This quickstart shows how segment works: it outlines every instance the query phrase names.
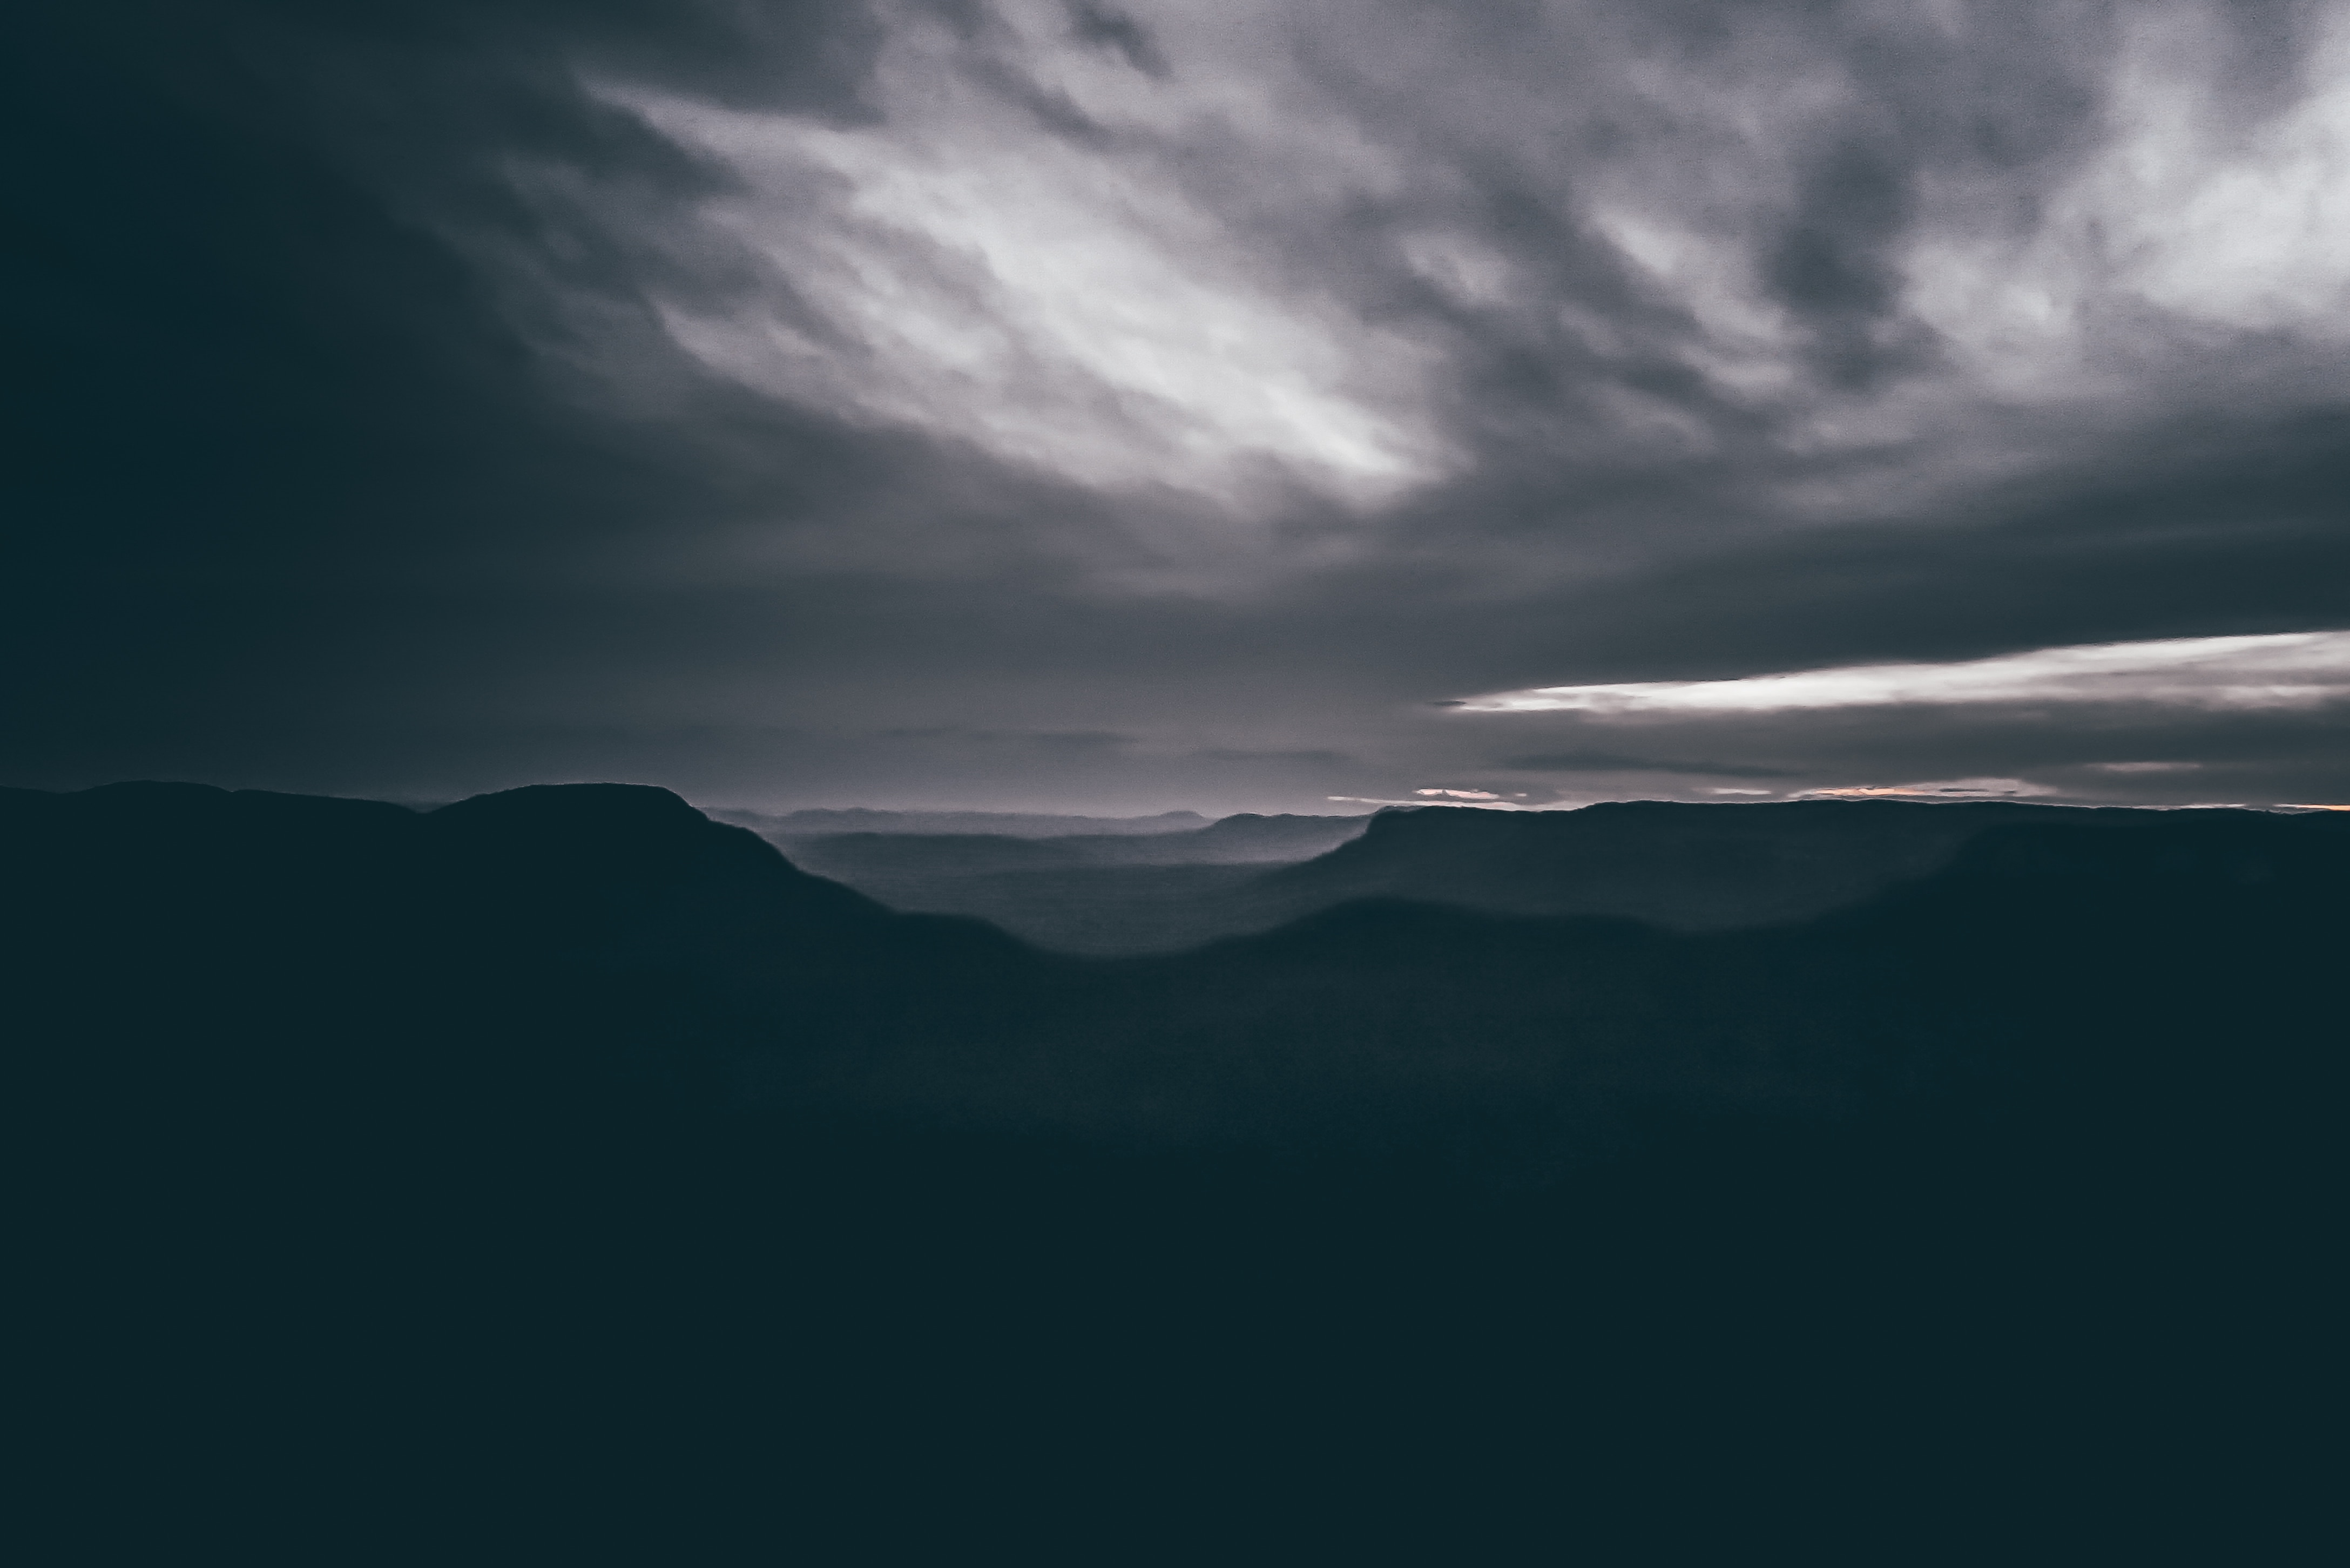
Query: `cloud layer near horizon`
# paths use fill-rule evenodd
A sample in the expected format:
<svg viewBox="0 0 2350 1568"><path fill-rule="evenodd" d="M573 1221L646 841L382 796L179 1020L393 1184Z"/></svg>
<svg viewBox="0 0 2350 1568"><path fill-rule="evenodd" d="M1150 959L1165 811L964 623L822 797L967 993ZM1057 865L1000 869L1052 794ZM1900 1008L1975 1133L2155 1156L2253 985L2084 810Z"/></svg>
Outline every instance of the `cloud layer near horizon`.
<svg viewBox="0 0 2350 1568"><path fill-rule="evenodd" d="M716 804L1308 810L1331 799L1736 797L1981 779L2084 800L2350 798L2338 669L2286 702L2213 698L2284 678L2243 664L2349 625L2350 12L2299 4L1311 5L956 0L742 5L507 3L378 10L230 5L198 24L163 6L38 22L14 85L44 238L20 263L16 341L42 387L10 608L15 781L63 785L144 774L356 793L445 794L545 777L641 777Z"/></svg>
<svg viewBox="0 0 2350 1568"><path fill-rule="evenodd" d="M1960 662L1895 664L1755 675L1732 680L1558 687L1490 695L1453 704L1475 712L1577 711L1615 715L1665 713L1769 713L1794 711L1965 704L2126 706L2232 711L2322 708L2350 701L2350 633L2290 633L2266 636L2186 639L2040 649Z"/></svg>

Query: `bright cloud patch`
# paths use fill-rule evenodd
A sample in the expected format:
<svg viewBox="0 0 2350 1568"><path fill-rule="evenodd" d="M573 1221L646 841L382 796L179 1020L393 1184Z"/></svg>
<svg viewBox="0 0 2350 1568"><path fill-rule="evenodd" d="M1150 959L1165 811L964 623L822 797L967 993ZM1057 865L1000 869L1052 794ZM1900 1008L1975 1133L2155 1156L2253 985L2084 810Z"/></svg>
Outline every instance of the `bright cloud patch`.
<svg viewBox="0 0 2350 1568"><path fill-rule="evenodd" d="M872 84L883 114L852 128L616 89L614 98L676 140L723 163L739 187L706 216L773 271L774 287L733 299L660 301L662 324L675 340L709 367L764 391L958 439L1088 485L1163 485L1222 495L1269 463L1353 500L1377 500L1435 472L1438 445L1411 410L1426 355L1401 337L1367 323L1253 249L1228 218L1185 187L1182 168L1142 151L1162 139L1218 136L1262 117L1261 105L1231 101L1240 88L1191 72L1156 78L1070 35L1059 6L1005 5L991 35L1003 59L916 10L899 16ZM1326 147L1312 117L1295 106L1284 121L1251 130L1273 164L1307 158L1344 183L1388 178L1366 149ZM1004 82L1033 76L1026 102Z"/></svg>
<svg viewBox="0 0 2350 1568"><path fill-rule="evenodd" d="M1838 798L1843 799L1889 798L1998 799L2053 794L2057 792L2049 787L2021 779L1983 777L1925 782L1889 785L1858 785L1803 791L1803 798Z"/></svg>
<svg viewBox="0 0 2350 1568"><path fill-rule="evenodd" d="M1433 802L1420 798L1370 797L1351 795L1334 794L1325 797L1334 803L1370 805L1379 806L1418 806L1438 804L1456 805L1470 809L1520 810L1528 808L1498 800ZM1416 791L1415 795L1423 794Z"/></svg>
<svg viewBox="0 0 2350 1568"><path fill-rule="evenodd" d="M1707 681L1675 681L1553 687L1492 694L1460 702L1455 711L1484 712L1580 711L1600 714L1703 714L1949 704L2138 703L2209 710L2306 708L2350 697L2350 632L2330 631L2256 636L2171 639L2048 649L1955 663L1856 666Z"/></svg>

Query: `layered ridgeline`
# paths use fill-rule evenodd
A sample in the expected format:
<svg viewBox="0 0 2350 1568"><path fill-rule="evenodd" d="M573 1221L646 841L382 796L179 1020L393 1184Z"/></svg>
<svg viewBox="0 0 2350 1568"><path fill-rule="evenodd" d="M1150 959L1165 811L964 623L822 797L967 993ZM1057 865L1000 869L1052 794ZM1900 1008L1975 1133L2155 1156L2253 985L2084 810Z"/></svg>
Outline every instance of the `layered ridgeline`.
<svg viewBox="0 0 2350 1568"><path fill-rule="evenodd" d="M896 913L658 790L601 784L516 790L431 811L171 784L0 795L11 1111L38 1224L26 1256L58 1400L47 1448L168 1514L233 1509L312 1532L311 1561L409 1560L442 1536L413 1500L471 1492L510 1505L491 1554L529 1554L565 1524L647 1561L723 1560L697 1532L751 1528L772 1555L853 1526L868 1561L1021 1520L1090 1560L1196 1559L1218 1541L1197 1500L1250 1496L1292 1521L1291 1558L1379 1547L1428 1560L1497 1557L1479 1531L1531 1530L1546 1556L1795 1521L1874 1561L1965 1560L2014 1524L1983 1497L2067 1504L2082 1551L2125 1534L2244 1542L2253 1485L2298 1463L2299 1399L2332 1313L2318 1241L2334 1226L2346 823L2330 816L1831 805L1383 815L1359 840L1275 877L1367 892L1276 929L1169 956L1096 961L1049 954L975 920ZM623 1505L657 1471L700 1500L637 1519ZM1585 851L1546 863L1525 835L1581 833ZM1619 919L1633 897L1686 929Z"/></svg>
<svg viewBox="0 0 2350 1568"><path fill-rule="evenodd" d="M1994 802L1930 803L1877 799L1709 805L1645 801L1602 804L1574 811L1522 813L1435 807L1381 811L1360 838L1332 854L1263 880L1260 896L1293 912L1368 897L1404 898L1499 913L1607 915L1693 931L1758 926L1815 917L1945 868L1963 846L1990 829L2026 825L2072 829L2147 825L2148 812Z"/></svg>
<svg viewBox="0 0 2350 1568"><path fill-rule="evenodd" d="M903 817L895 814L802 813L750 823L801 866L842 881L900 910L972 915L1055 950L1107 955L1173 951L1222 936L1267 929L1304 909L1263 888L1266 870L1320 856L1362 833L1371 817L1236 815L1208 824L1144 832L1138 825L1164 825L1168 817L1128 819L1113 834L1098 820L1083 832L972 832L955 816ZM861 814L889 823L880 830L832 831L831 823ZM827 831L805 832L819 817Z"/></svg>
<svg viewBox="0 0 2350 1568"><path fill-rule="evenodd" d="M959 835L1032 838L1078 836L1153 836L1193 831L1211 826L1208 819L1192 811L1176 811L1139 817L1097 817L1079 815L957 811L910 811L866 808L816 808L777 813L722 809L709 813L717 820L751 828L771 837L796 839L845 834Z"/></svg>
<svg viewBox="0 0 2350 1568"><path fill-rule="evenodd" d="M1190 830L1068 833L971 832L960 817L898 818L889 814L804 813L751 822L796 863L902 910L972 915L1053 950L1105 955L1172 952L1222 937L1261 932L1350 899L1396 898L1499 914L1606 915L1693 931L1781 923L1818 916L1945 867L1967 841L1990 828L2032 823L2088 828L2143 821L2146 813L2012 804L1866 800L1739 805L1619 802L1565 812L1517 813L1452 807L1404 808L1350 817L1239 815ZM863 814L879 825L871 830L832 831L837 821Z"/></svg>

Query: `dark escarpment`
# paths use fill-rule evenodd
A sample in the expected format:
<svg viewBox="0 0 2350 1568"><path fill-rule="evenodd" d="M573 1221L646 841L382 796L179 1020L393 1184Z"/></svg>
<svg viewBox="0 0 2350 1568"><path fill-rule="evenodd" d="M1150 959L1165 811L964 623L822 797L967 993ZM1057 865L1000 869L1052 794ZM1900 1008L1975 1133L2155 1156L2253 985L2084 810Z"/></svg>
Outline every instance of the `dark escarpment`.
<svg viewBox="0 0 2350 1568"><path fill-rule="evenodd" d="M2030 824L2089 828L2142 823L2151 813L1997 802L1929 803L1887 800L1819 800L1754 805L1705 805L1649 801L1607 803L1570 812L1499 812L1450 806L1381 811L1362 836L1326 857L1268 877L1265 888L1294 903L1326 904L1351 898L1402 897L1513 914L1602 914L1697 931L1772 924L1813 918L1941 869L1971 840L1995 828Z"/></svg>
<svg viewBox="0 0 2350 1568"><path fill-rule="evenodd" d="M2283 1467L2330 1310L2319 1241L2335 1222L2347 823L2251 813L1795 812L1745 861L1734 816L1659 858L1655 879L1726 898L1808 865L1800 906L1858 866L1927 861L1817 913L1720 929L1376 897L1172 957L1086 961L1041 952L972 920L895 914L654 789L588 784L512 791L421 814L378 804L146 784L0 795L13 1143L30 1175L40 1342L61 1386L49 1444L192 1516L269 1498L340 1560L414 1558L380 1491L504 1499L504 1552L529 1552L553 1516L638 1560L724 1561L748 1528L766 1552L830 1553L847 1528L883 1560L1024 1518L1057 1555L1195 1558L1180 1497L1255 1498L1305 1554L1682 1556L1769 1520L1817 1528L1825 1555L1959 1562L1983 1549L1960 1503L1989 1495L2063 1501L2113 1540L2117 1510L2175 1542L2242 1532L2241 1501ZM1484 887L1530 858L1509 827L1415 813L1303 869L1323 877L1368 851ZM1630 809L1555 831L1629 888L1653 817ZM694 1505L629 1511L649 1475Z"/></svg>

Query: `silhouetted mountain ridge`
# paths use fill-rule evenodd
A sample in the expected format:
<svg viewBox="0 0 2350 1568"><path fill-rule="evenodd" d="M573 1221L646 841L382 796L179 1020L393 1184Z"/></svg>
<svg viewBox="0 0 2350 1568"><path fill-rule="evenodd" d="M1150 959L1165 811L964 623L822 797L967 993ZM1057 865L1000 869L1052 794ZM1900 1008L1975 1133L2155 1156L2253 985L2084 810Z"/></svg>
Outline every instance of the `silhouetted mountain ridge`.
<svg viewBox="0 0 2350 1568"><path fill-rule="evenodd" d="M1051 950L1107 955L1172 951L1224 937L1263 931L1354 898L1403 899L1516 915L1586 914L1645 920L1679 930L1714 930L1790 923L1854 905L1950 864L1962 846L1994 828L2035 823L2098 829L2160 820L2167 813L2005 803L1927 803L1868 800L1759 804L1615 803L1567 812L1502 813L1459 807L1392 808L1365 818L1230 818L1206 830L1139 838L865 835L775 839L795 858L894 908L975 915Z"/></svg>
<svg viewBox="0 0 2350 1568"><path fill-rule="evenodd" d="M2296 1463L2299 1392L2331 1339L2350 822L2252 813L1823 812L1705 881L1703 846L1739 844L1746 818L1646 809L1479 819L1382 817L1374 865L1442 872L1434 845L1474 849L1464 886L1510 883L1509 846L1560 835L1544 876L1662 842L1704 888L1752 887L1775 844L1810 845L1805 897L1940 856L1935 867L1813 917L1706 930L1460 903L1348 898L1282 928L1162 958L1060 959L970 920L894 914L660 791L551 785L426 812L188 785L0 793L12 1147L31 1176L34 1330L66 1393L44 1418L49 1450L106 1455L179 1511L212 1507L265 1476L273 1507L341 1522L379 1502L362 1479L437 1466L427 1490L569 1487L559 1507L635 1560L726 1561L692 1509L616 1521L602 1499L660 1469L771 1521L838 1518L872 1538L907 1501L894 1478L919 1473L954 1529L1043 1469L1076 1496L1269 1476L1365 1528L1355 1554L1408 1542L1416 1561L1458 1548L1465 1525L1413 1513L1429 1474L1567 1476L1592 1490L1574 1532L1645 1551L1696 1490L1743 1527L1758 1512L1812 1497L1863 1498L1903 1542L1987 1491L2102 1485L2086 1454L2137 1482L2209 1486L2225 1467ZM125 1467L122 1432L165 1452ZM1885 838L1835 851L1835 823Z"/></svg>
<svg viewBox="0 0 2350 1568"><path fill-rule="evenodd" d="M67 1035L206 1037L218 1008L240 1019L234 1050L321 1028L393 1058L412 1040L440 1063L469 1052L558 1075L566 1038L624 1057L750 1105L790 1094L966 1119L1040 1116L1118 1140L1272 1136L1323 1086L1345 1085L1364 1137L1444 1137L1448 1096L1574 1099L1586 1130L1650 1095L1772 1082L1762 1098L1806 1097L1807 1040L1843 1030L1828 1056L1942 1053L2006 984L2060 986L2066 963L2140 972L2150 954L2201 945L2266 971L2334 926L2345 823L2251 813L2050 812L2011 806L1636 807L1544 818L1434 810L1380 816L1367 838L1274 878L1336 874L1486 897L1503 872L1511 896L1570 904L1620 899L1639 853L1662 845L1671 877L1727 858L1700 891L1747 895L1783 866L1828 871L1771 913L1929 858L1948 864L1824 914L1681 936L1611 916L1476 910L1473 898L1345 898L1283 929L1225 940L1185 957L1089 964L1049 957L976 921L899 913L799 869L750 831L714 824L665 791L626 785L531 786L431 811L170 785L122 785L73 795L5 794L13 949L51 992L83 998L57 1015ZM1419 1036L1468 1051L1411 1049L1374 1071L1362 1042ZM1756 1043L1700 1062L1690 1043L1742 1035ZM1944 1011L1922 1033L1897 1039L1929 996ZM1572 1154L1572 1140L1526 1151L1538 1166ZM1596 862L1616 880L1593 883L1571 879Z"/></svg>
<svg viewBox="0 0 2350 1568"><path fill-rule="evenodd" d="M913 811L855 808L809 808L777 814L719 807L709 811L712 818L747 826L768 836L807 836L847 833L878 833L901 835L984 835L1025 837L1089 836L1142 836L1194 831L1209 825L1209 819L1186 809L1141 817L1101 817L1076 815L968 811Z"/></svg>
<svg viewBox="0 0 2350 1568"><path fill-rule="evenodd" d="M2162 813L1997 803L1933 803L1868 800L1705 805L1662 802L1605 803L1572 811L1507 813L1453 807L1390 808L1376 815L1364 836L1313 861L1266 876L1258 895L1297 910L1363 897L1406 898L1504 913L1611 915L1695 931L1785 922L1852 904L1949 865L1961 846L1991 829L2033 822L2091 829L2136 823Z"/></svg>

